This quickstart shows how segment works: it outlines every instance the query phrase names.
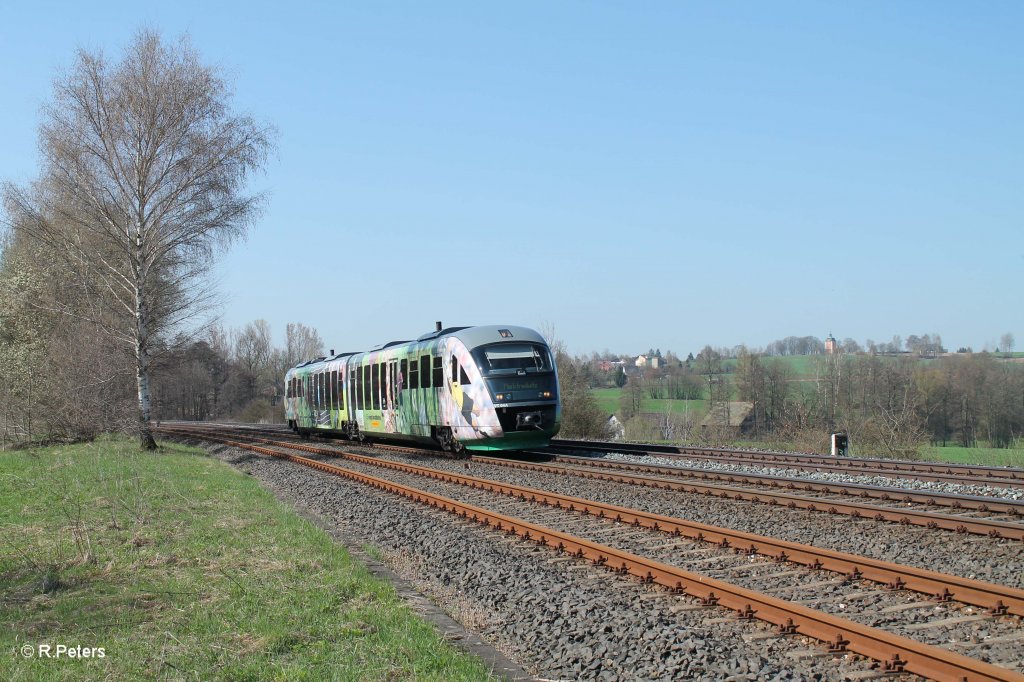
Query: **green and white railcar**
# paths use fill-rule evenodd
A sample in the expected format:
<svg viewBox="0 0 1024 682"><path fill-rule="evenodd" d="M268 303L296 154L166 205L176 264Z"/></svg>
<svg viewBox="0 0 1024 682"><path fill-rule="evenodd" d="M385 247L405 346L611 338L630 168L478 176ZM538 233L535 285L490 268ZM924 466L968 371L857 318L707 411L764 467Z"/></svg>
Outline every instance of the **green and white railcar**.
<svg viewBox="0 0 1024 682"><path fill-rule="evenodd" d="M557 372L549 347L539 333L525 327L481 326L444 329L426 334L413 341L395 341L363 353L343 353L302 363L286 372L286 416L290 427L301 434L320 433L358 439L405 441L411 443L436 443L447 450L510 450L545 446L559 431L560 408Z"/></svg>

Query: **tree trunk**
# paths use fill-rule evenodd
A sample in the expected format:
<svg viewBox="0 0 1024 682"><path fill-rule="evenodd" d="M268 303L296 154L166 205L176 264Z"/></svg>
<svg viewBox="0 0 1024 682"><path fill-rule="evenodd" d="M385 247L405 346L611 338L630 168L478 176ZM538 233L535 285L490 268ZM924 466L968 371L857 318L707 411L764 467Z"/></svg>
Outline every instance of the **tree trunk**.
<svg viewBox="0 0 1024 682"><path fill-rule="evenodd" d="M135 340L139 421L138 430L141 447L146 450L156 450L156 444L150 428L151 406L149 378L148 339L147 308L144 290L147 273L147 268L142 250L142 237L137 235L136 244L138 263L138 280L135 291L136 336Z"/></svg>

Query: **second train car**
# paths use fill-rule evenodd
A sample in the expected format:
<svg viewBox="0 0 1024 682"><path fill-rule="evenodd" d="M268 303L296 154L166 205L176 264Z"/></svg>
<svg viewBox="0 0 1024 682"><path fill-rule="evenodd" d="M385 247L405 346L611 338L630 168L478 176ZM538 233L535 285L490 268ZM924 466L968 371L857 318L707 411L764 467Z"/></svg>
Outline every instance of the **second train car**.
<svg viewBox="0 0 1024 682"><path fill-rule="evenodd" d="M543 447L558 433L561 413L557 372L550 349L541 335L528 328L513 326L487 326L442 328L411 341L395 341L366 352L338 354L302 363L286 372L286 416L290 428L303 435L317 433L347 437L356 440L390 440L421 444L434 443L449 451L510 450Z"/></svg>

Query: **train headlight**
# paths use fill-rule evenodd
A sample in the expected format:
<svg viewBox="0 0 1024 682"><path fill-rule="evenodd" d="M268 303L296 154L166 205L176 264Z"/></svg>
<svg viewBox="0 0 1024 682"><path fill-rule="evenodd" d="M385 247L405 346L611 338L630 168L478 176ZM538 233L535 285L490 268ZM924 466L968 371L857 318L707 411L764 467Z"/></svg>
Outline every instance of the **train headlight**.
<svg viewBox="0 0 1024 682"><path fill-rule="evenodd" d="M541 391L539 394L539 398L545 399L549 399L553 396L551 391Z"/></svg>
<svg viewBox="0 0 1024 682"><path fill-rule="evenodd" d="M512 399L512 393L499 393L495 395L495 399L499 402L503 402L508 401Z"/></svg>

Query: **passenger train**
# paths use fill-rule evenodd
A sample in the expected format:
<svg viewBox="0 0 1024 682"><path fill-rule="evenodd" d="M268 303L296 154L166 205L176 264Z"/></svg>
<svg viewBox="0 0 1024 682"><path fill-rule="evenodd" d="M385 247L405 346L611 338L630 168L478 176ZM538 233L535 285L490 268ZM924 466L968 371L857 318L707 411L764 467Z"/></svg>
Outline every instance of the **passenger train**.
<svg viewBox="0 0 1024 682"><path fill-rule="evenodd" d="M511 326L443 327L439 322L436 330L411 341L394 341L366 352L338 354L304 362L286 372L286 416L290 428L304 436L315 433L365 440L405 441L411 444L436 444L451 452L525 449L545 446L559 432L561 413L557 372L551 351L542 336L529 328Z"/></svg>

